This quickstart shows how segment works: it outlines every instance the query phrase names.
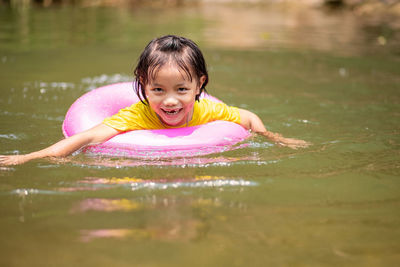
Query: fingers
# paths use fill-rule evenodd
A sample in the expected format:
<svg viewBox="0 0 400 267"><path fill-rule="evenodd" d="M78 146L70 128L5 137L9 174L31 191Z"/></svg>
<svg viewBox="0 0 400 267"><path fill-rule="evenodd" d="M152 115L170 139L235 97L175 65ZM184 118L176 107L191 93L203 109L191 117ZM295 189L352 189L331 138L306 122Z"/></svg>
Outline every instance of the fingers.
<svg viewBox="0 0 400 267"><path fill-rule="evenodd" d="M8 163L7 157L5 156L0 155L0 165L10 165L6 163Z"/></svg>
<svg viewBox="0 0 400 267"><path fill-rule="evenodd" d="M288 138L283 139L285 140L281 140L281 142L279 142L280 145L289 147L290 148L294 149L305 148L311 145L311 143L301 140L294 139Z"/></svg>
<svg viewBox="0 0 400 267"><path fill-rule="evenodd" d="M15 165L23 163L23 159L22 155L0 155L0 165Z"/></svg>
<svg viewBox="0 0 400 267"><path fill-rule="evenodd" d="M9 157L13 157L11 156L6 156L0 155L0 165L15 165L11 163L14 161Z"/></svg>
<svg viewBox="0 0 400 267"><path fill-rule="evenodd" d="M306 142L302 142L300 143L292 144L294 147L299 148L305 148L309 146L310 144Z"/></svg>

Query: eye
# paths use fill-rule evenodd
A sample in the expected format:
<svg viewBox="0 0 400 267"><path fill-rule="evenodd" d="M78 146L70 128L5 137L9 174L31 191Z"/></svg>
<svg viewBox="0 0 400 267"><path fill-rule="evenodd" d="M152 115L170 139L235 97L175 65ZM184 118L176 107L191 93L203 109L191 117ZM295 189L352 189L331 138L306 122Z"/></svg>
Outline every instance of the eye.
<svg viewBox="0 0 400 267"><path fill-rule="evenodd" d="M156 93L164 92L163 91L163 89L161 88L154 88L150 90Z"/></svg>
<svg viewBox="0 0 400 267"><path fill-rule="evenodd" d="M178 87L178 92L183 93L187 91L188 91L188 89L183 87L179 88Z"/></svg>

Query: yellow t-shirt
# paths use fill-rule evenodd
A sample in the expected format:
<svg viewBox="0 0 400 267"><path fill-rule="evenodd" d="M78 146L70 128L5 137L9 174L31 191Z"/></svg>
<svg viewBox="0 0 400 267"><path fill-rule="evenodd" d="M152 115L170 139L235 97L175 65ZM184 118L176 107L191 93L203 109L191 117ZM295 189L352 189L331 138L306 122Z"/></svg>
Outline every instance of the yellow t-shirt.
<svg viewBox="0 0 400 267"><path fill-rule="evenodd" d="M122 109L116 114L103 120L103 123L111 127L120 131L145 130L171 128L179 128L177 127L167 126L162 124L155 112L151 109L149 105L146 105L141 102L138 102L129 107ZM215 102L209 99L202 99L199 102L195 101L192 119L188 122L188 126L194 126L204 124L212 121L219 120L230 121L240 124L240 114L238 108L229 106L223 103ZM185 125L179 127L185 127Z"/></svg>

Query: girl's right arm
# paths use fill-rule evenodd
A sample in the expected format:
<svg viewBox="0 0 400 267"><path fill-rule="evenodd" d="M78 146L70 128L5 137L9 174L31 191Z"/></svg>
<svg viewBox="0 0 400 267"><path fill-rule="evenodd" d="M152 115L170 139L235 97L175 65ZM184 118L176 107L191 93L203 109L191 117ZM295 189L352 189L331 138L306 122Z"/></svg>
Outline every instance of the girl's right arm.
<svg viewBox="0 0 400 267"><path fill-rule="evenodd" d="M86 131L77 134L62 140L44 149L34 152L28 154L20 155L0 155L0 165L14 165L21 164L34 159L49 157L61 157L69 155L74 152L86 145L91 144L101 143L106 141L120 132L115 129L104 124L100 124Z"/></svg>

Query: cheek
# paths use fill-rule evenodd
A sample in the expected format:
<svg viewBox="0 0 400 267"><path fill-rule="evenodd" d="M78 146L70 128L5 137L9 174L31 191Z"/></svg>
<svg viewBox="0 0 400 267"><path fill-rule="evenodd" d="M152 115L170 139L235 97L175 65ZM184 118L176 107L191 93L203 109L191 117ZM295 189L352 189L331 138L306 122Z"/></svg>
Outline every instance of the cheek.
<svg viewBox="0 0 400 267"><path fill-rule="evenodd" d="M158 102L156 101L150 96L150 99L148 96L147 100L148 98L148 102L151 108L154 109L158 106Z"/></svg>
<svg viewBox="0 0 400 267"><path fill-rule="evenodd" d="M153 103L159 101L157 100L158 98L153 92L149 90L145 90L145 95L149 103Z"/></svg>
<svg viewBox="0 0 400 267"><path fill-rule="evenodd" d="M149 106L154 110L158 105L159 100L158 102L157 99L154 95L150 93L146 93L146 96Z"/></svg>
<svg viewBox="0 0 400 267"><path fill-rule="evenodd" d="M191 98L190 100L186 102L186 108L188 109L192 109L194 106L195 100Z"/></svg>
<svg viewBox="0 0 400 267"><path fill-rule="evenodd" d="M157 114L161 114L162 112L160 110L160 106L153 102L150 102L149 100L149 105L151 110Z"/></svg>

